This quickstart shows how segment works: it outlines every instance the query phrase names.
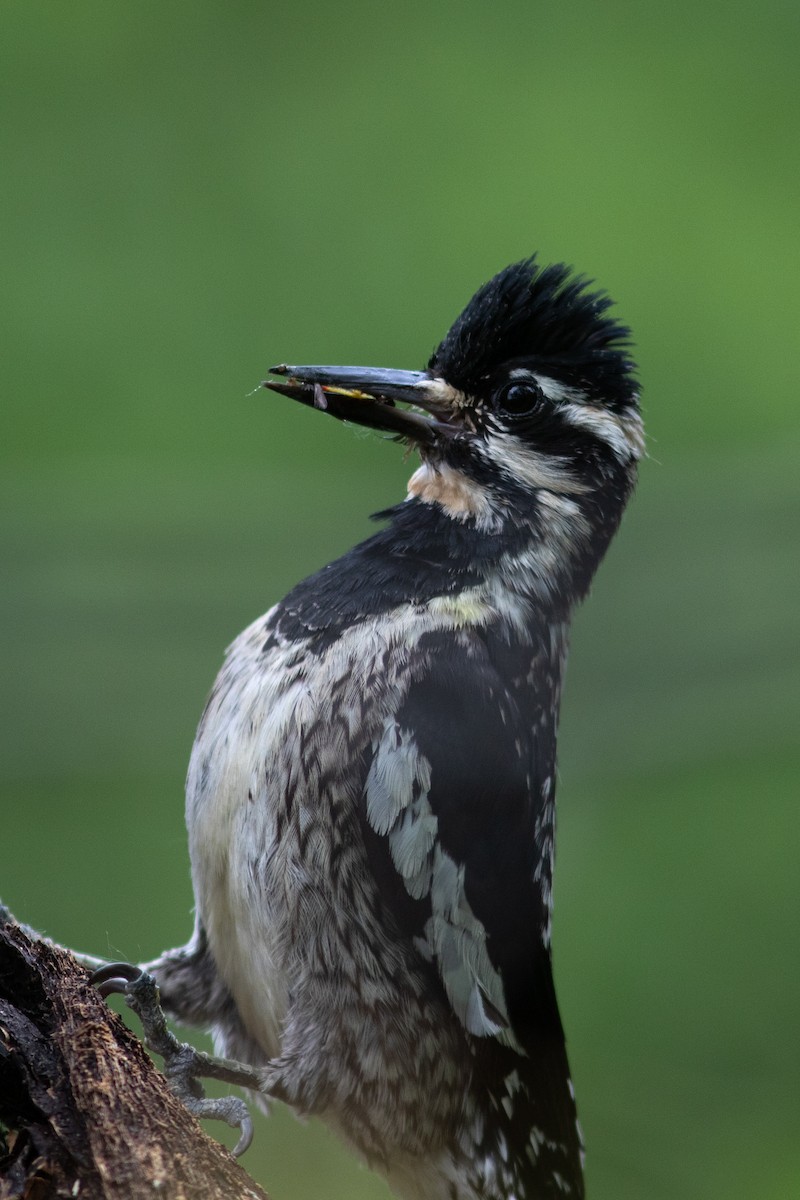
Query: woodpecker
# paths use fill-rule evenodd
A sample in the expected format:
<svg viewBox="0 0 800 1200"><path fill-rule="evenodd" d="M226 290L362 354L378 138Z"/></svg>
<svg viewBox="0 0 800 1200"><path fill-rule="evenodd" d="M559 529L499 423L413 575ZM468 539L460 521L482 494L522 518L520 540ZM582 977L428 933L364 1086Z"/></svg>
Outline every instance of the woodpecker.
<svg viewBox="0 0 800 1200"><path fill-rule="evenodd" d="M392 435L420 454L405 501L378 515L382 529L299 585L233 642L203 712L188 769L186 810L197 919L192 940L150 964L166 1010L179 1020L212 1029L216 1052L258 1068L261 1094L320 1117L406 1200L536 1200L583 1197L583 1148L550 965L557 727L571 613L585 596L633 488L644 441L628 329L610 314L611 300L563 265L542 266L534 256L506 268L478 290L421 371L278 364L264 387L336 417Z"/></svg>

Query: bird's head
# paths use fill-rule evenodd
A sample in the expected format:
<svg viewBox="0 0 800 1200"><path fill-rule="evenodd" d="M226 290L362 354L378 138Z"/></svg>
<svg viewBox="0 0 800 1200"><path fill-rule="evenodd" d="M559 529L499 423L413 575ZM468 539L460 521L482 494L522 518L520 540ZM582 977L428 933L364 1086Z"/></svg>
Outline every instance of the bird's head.
<svg viewBox="0 0 800 1200"><path fill-rule="evenodd" d="M592 498L610 519L609 502L617 520L634 481L637 460L643 454L643 437L628 329L608 313L612 302L563 265L540 266L533 257L509 266L477 291L434 352L424 371L355 367L277 365L265 386L341 419L389 432L417 447L424 463L410 483L410 494L443 507L452 516L484 523L524 516L549 496Z"/></svg>

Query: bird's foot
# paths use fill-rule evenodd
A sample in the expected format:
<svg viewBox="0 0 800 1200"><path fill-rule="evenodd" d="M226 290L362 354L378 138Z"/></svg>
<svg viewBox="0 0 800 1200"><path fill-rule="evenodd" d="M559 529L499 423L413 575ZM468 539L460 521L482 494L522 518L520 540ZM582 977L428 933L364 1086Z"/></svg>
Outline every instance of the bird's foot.
<svg viewBox="0 0 800 1200"><path fill-rule="evenodd" d="M244 1101L232 1096L215 1099L207 1099L199 1078L213 1078L242 1087L259 1090L262 1080L258 1071L244 1064L214 1057L197 1050L188 1043L181 1043L169 1030L160 1002L158 988L154 977L139 967L126 963L109 963L93 973L92 981L104 997L118 992L124 996L128 1005L137 1015L142 1023L145 1046L164 1060L164 1074L172 1091L197 1118L221 1120L240 1131L240 1137L232 1152L235 1157L242 1155L251 1143L253 1135L252 1119Z"/></svg>

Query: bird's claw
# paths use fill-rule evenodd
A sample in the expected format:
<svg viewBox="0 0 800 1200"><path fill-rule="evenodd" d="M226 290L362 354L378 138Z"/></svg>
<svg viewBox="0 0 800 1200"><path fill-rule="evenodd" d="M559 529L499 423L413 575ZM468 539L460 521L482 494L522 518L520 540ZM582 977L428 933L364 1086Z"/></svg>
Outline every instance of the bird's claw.
<svg viewBox="0 0 800 1200"><path fill-rule="evenodd" d="M228 1126L240 1129L240 1137L231 1154L237 1158L249 1148L253 1137L253 1123L245 1102L237 1097L207 1098L199 1078L210 1076L242 1086L258 1088L260 1080L256 1072L240 1064L214 1058L177 1039L168 1028L155 978L139 967L128 963L108 963L94 972L90 979L104 997L120 993L141 1021L146 1047L163 1059L165 1077L172 1091L197 1118L223 1120Z"/></svg>
<svg viewBox="0 0 800 1200"><path fill-rule="evenodd" d="M179 1095L188 1110L198 1119L221 1120L229 1126L240 1130L240 1137L231 1152L234 1157L239 1158L251 1145L254 1132L252 1118L244 1101L238 1097L230 1096L212 1099Z"/></svg>
<svg viewBox="0 0 800 1200"><path fill-rule="evenodd" d="M105 999L112 994L118 994L127 995L130 985L143 974L142 969L130 963L119 962L105 964L91 974L90 981Z"/></svg>

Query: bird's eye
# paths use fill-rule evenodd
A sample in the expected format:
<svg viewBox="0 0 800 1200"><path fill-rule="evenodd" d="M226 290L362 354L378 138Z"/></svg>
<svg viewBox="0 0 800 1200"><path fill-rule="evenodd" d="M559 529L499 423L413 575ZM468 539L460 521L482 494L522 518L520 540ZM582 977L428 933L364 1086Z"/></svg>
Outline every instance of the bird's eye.
<svg viewBox="0 0 800 1200"><path fill-rule="evenodd" d="M497 408L510 416L517 417L522 417L530 415L540 408L545 398L542 390L537 383L531 380L523 382L514 382L504 385L495 395L495 403Z"/></svg>

